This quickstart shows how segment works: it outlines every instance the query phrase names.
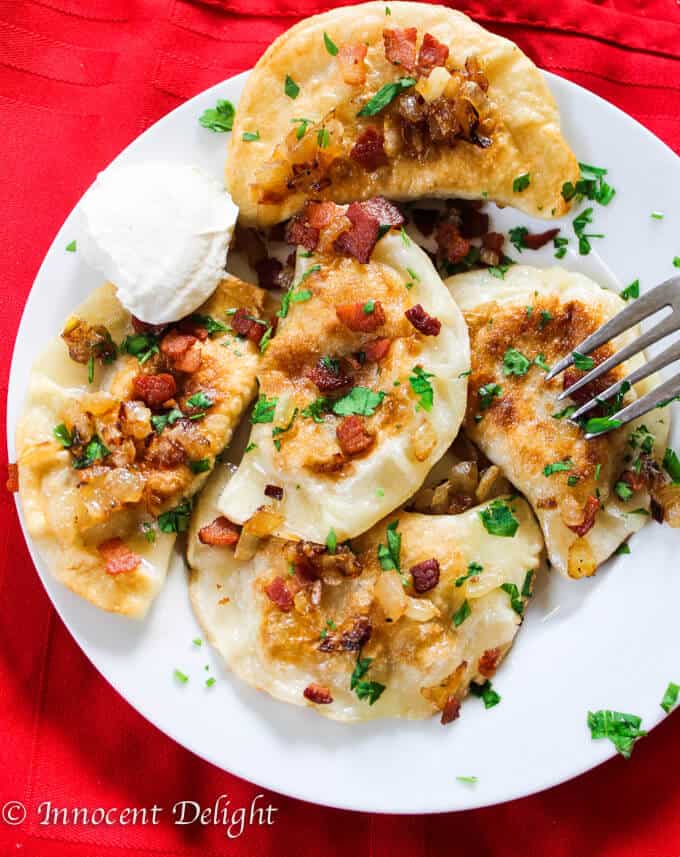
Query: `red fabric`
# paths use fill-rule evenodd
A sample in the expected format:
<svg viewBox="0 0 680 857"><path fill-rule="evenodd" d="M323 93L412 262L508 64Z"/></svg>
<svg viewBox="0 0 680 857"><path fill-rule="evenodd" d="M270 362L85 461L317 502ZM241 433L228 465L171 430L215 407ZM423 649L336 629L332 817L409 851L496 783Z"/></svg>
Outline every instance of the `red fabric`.
<svg viewBox="0 0 680 857"><path fill-rule="evenodd" d="M2 492L0 508L0 806L13 799L26 803L30 819L16 828L0 823L0 855L94 857L138 854L257 857L381 857L449 854L611 857L659 857L680 851L680 783L674 775L680 765L680 717L673 717L637 746L630 763L618 758L574 782L506 806L432 818L371 816L317 808L276 795L265 795L278 809L274 826L250 827L239 839L228 840L220 826L174 827L165 816L158 826L40 827L35 810L42 800L76 806L170 806L178 799L193 799L208 807L225 792L234 806L247 805L260 790L198 760L152 728L95 673L54 614L29 560L10 497ZM0 0L0 112L2 133L0 246L3 250L3 286L0 291L2 426L12 343L26 297L41 260L61 222L101 168L146 127L195 93L252 65L272 39L303 15L330 6L315 0ZM496 31L512 38L543 67L576 81L622 107L680 152L680 8L674 0L460 0L459 7ZM235 740L225 723L225 740Z"/></svg>

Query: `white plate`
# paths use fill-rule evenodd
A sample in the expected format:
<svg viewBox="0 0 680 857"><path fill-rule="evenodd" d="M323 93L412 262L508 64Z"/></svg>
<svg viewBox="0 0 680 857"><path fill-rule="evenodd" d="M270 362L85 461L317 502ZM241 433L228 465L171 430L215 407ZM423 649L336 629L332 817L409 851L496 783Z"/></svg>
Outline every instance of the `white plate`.
<svg viewBox="0 0 680 857"><path fill-rule="evenodd" d="M28 540L33 559L56 610L92 663L133 707L176 741L219 767L274 790L309 801L356 810L403 813L436 812L478 807L527 795L580 774L614 754L609 741L592 741L586 726L587 709L612 708L641 715L648 730L663 718L659 703L669 680L680 681L677 612L680 596L677 556L680 543L679 533L651 524L632 539L632 554L609 563L594 579L571 583L554 577L541 581L512 654L493 680L503 702L489 711L474 697L465 702L460 720L444 729L435 718L425 722L390 721L348 726L327 721L308 710L286 706L231 678L208 647L191 644L200 633L190 609L183 564L177 556L166 586L146 622L140 624L95 610L54 581ZM572 246L563 263L617 288L640 276L643 290L673 274L672 258L680 253L680 161L666 146L625 114L571 82L547 76L562 111L565 133L581 161L608 167L618 195L607 209L596 205L594 231L607 233L587 258L576 256L570 222L563 224ZM32 360L74 307L99 281L77 255L63 250L77 235L77 218L72 211L49 250L30 294L17 337L8 396L8 434L12 439ZM118 163L160 158L195 162L221 177L226 139L201 128L197 117L220 96L237 102L246 77L242 74L199 95L154 125L118 157ZM549 228L508 209L500 213L490 206L495 225L503 231L515 224ZM523 262L553 264L551 248L523 252ZM187 672L191 681L181 687L172 677L175 666ZM205 689L205 663L218 680L213 689ZM477 785L458 783L457 775L477 775ZM665 220L651 220L651 211L664 212Z"/></svg>

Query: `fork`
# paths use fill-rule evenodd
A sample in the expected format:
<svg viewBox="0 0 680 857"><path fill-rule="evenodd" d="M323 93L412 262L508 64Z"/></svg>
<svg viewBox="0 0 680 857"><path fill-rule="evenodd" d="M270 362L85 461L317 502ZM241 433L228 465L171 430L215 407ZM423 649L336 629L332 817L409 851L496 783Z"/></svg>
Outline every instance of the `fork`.
<svg viewBox="0 0 680 857"><path fill-rule="evenodd" d="M656 343L680 329L680 277L676 275L635 300L576 347L575 352L586 356L593 351L664 308L670 307L672 311L658 323L633 341L590 370L561 393L558 397L560 401L600 378L607 372L651 345ZM609 416L610 423L599 430L586 431L585 438L590 439L635 420L657 407L662 406L680 395L680 372L655 389ZM680 339L656 356L578 408L568 419L574 421L623 390L624 394L634 384L674 362L680 360ZM557 363L545 377L548 382L574 363L574 351Z"/></svg>

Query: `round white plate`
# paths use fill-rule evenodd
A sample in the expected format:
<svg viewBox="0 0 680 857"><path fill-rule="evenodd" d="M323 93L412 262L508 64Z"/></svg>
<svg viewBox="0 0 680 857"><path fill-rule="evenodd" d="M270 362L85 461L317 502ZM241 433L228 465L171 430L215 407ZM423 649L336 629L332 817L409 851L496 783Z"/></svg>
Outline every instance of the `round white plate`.
<svg viewBox="0 0 680 857"><path fill-rule="evenodd" d="M55 582L28 540L34 562L55 608L92 663L132 706L172 738L217 766L266 787L308 801L357 810L400 813L425 813L478 807L527 795L582 773L615 753L609 741L592 741L585 722L588 709L610 708L642 715L644 728L652 728L664 715L658 704L669 681L679 681L677 606L680 602L680 577L677 560L680 534L651 523L632 539L632 555L614 559L591 580L570 583L552 575L541 581L513 651L493 682L503 702L487 711L476 697L465 701L459 722L443 729L436 718L423 722L389 721L349 726L328 721L307 710L284 705L232 678L209 647L191 644L200 633L189 605L184 567L177 555L165 588L146 621L140 624L96 610ZM580 160L609 168L608 178L619 192L608 208L595 205L594 232L605 232L588 257L576 256L570 218L562 226L570 240L570 251L563 263L617 289L639 277L644 290L674 274L672 259L680 253L680 161L664 144L622 112L574 84L550 75L548 80L561 108L565 133ZM69 215L44 260L27 303L16 342L8 396L8 433L12 439L32 361L46 340L54 335L72 309L99 283L99 277L87 269L77 253L64 252L65 245L78 236L76 210ZM222 176L226 138L200 127L198 117L220 97L237 102L246 77L242 74L197 96L154 125L117 158L118 163L157 159L190 161ZM538 232L552 225L488 206L498 230L523 223ZM535 253L524 251L522 262L553 265L551 247ZM181 686L172 677L176 666L191 677ZM459 775L479 777L475 786L456 781ZM207 674L218 678L211 690L204 685ZM652 210L665 213L663 221L650 218Z"/></svg>

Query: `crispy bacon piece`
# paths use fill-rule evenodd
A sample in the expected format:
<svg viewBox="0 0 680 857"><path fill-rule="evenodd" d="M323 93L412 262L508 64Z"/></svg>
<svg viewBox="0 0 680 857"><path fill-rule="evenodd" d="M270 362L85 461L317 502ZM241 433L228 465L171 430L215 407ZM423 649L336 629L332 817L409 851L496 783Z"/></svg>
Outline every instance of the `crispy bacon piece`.
<svg viewBox="0 0 680 857"><path fill-rule="evenodd" d="M359 302L351 304L340 304L335 307L337 317L344 326L353 331L357 332L368 333L373 332L383 325L386 319L384 310L380 301L374 301L372 312L364 312L365 303Z"/></svg>
<svg viewBox="0 0 680 857"><path fill-rule="evenodd" d="M258 321L254 319L248 314L247 310L241 307L236 312L231 318L231 325L233 330L238 334L246 338L258 346L268 326L263 322Z"/></svg>
<svg viewBox="0 0 680 857"><path fill-rule="evenodd" d="M537 250L544 246L554 239L559 234L560 230L559 228L554 228L541 233L534 234L530 233L526 234L523 239L523 242L526 247L533 250Z"/></svg>
<svg viewBox="0 0 680 857"><path fill-rule="evenodd" d="M375 439L374 435L367 431L365 427L365 421L363 417L358 415L350 415L342 419L336 430L336 435L341 449L344 455L350 457L358 455L369 449L374 443Z"/></svg>
<svg viewBox="0 0 680 857"><path fill-rule="evenodd" d="M461 262L467 255L471 248L471 244L469 240L462 237L457 226L450 222L440 222L437 228L436 235L436 240L439 251L442 257L451 264L455 264Z"/></svg>
<svg viewBox="0 0 680 857"><path fill-rule="evenodd" d="M413 579L413 583L415 591L421 594L431 590L439 583L440 575L440 566L437 558L431 558L415 565L410 570Z"/></svg>
<svg viewBox="0 0 680 857"><path fill-rule="evenodd" d="M194 373L201 365L201 348L197 337L171 330L162 339L160 345L160 351L167 359L174 370L187 373Z"/></svg>
<svg viewBox="0 0 680 857"><path fill-rule="evenodd" d="M446 725L452 722L458 718L460 714L460 701L451 695L447 700L442 711L440 722L442 725Z"/></svg>
<svg viewBox="0 0 680 857"><path fill-rule="evenodd" d="M280 279L283 269L282 263L277 258L268 258L262 260L255 265L255 269L258 279L258 285L262 288L268 290L279 288L281 287Z"/></svg>
<svg viewBox="0 0 680 857"><path fill-rule="evenodd" d="M488 232L482 239L482 246L486 249L500 253L503 248L505 237L503 234L495 232Z"/></svg>
<svg viewBox="0 0 680 857"><path fill-rule="evenodd" d="M367 264L378 238L380 222L373 216L359 203L353 201L347 210L346 215L352 224L352 228L340 234L334 243L334 247L339 253L356 258L360 263Z"/></svg>
<svg viewBox="0 0 680 857"><path fill-rule="evenodd" d="M305 688L303 692L304 697L315 704L330 704L334 701L329 689L316 683L312 683Z"/></svg>
<svg viewBox="0 0 680 857"><path fill-rule="evenodd" d="M330 201L307 201L305 204L304 213L310 225L314 228L321 230L330 225L334 219L342 210L334 203Z"/></svg>
<svg viewBox="0 0 680 857"><path fill-rule="evenodd" d="M350 152L349 157L361 165L366 171L371 172L388 163L388 159L384 149L384 136L378 129L373 126L369 126L361 132Z"/></svg>
<svg viewBox="0 0 680 857"><path fill-rule="evenodd" d="M417 65L417 73L422 76L428 76L433 69L438 66L444 66L449 55L449 48L440 42L433 36L426 31L418 54Z"/></svg>
<svg viewBox="0 0 680 857"><path fill-rule="evenodd" d="M282 487L275 485L271 484L267 484L264 489L264 495L273 499L282 500L284 492Z"/></svg>
<svg viewBox="0 0 680 857"><path fill-rule="evenodd" d="M8 477L6 483L6 489L14 494L19 490L18 469L18 465L15 463L8 463Z"/></svg>
<svg viewBox="0 0 680 857"><path fill-rule="evenodd" d="M495 647L484 651L478 662L478 670L481 675L490 678L494 676L501 656L501 651L500 647Z"/></svg>
<svg viewBox="0 0 680 857"><path fill-rule="evenodd" d="M328 634L320 643L318 647L319 651L328 652L344 651L357 652L367 643L371 636L372 632L372 626L370 620L365 616L361 616L354 619L353 623L350 628L338 634Z"/></svg>
<svg viewBox="0 0 680 857"><path fill-rule="evenodd" d="M238 542L240 534L240 528L224 516L219 516L210 523L199 530L198 536L201 543L212 546L233 546Z"/></svg>
<svg viewBox="0 0 680 857"><path fill-rule="evenodd" d="M97 549L105 561L106 565L106 571L108 574L115 575L134 571L141 562L141 557L130 550L126 543L119 538L112 538L100 544Z"/></svg>
<svg viewBox="0 0 680 857"><path fill-rule="evenodd" d="M385 55L388 60L410 72L415 71L416 61L416 47L417 31L416 27L404 28L387 28L383 30L383 36Z"/></svg>
<svg viewBox="0 0 680 857"><path fill-rule="evenodd" d="M352 381L352 377L348 374L342 371L339 367L337 372L323 360L319 360L316 366L311 369L308 376L312 382L316 385L320 392L325 393L338 391L350 385Z"/></svg>
<svg viewBox="0 0 680 857"><path fill-rule="evenodd" d="M367 47L364 43L358 42L346 42L339 50L337 57L343 81L349 85L364 85L366 78L366 69L364 61L367 53Z"/></svg>
<svg viewBox="0 0 680 857"><path fill-rule="evenodd" d="M167 325L156 325L149 323L143 321L132 315L131 318L132 326L136 333L144 333L159 336L165 329Z"/></svg>
<svg viewBox="0 0 680 857"><path fill-rule="evenodd" d="M406 223L406 219L398 207L384 197L380 196L376 196L368 199L358 204L364 211L376 219L381 227L390 226L401 226Z"/></svg>
<svg viewBox="0 0 680 857"><path fill-rule="evenodd" d="M411 210L413 221L418 229L424 237L429 237L433 233L440 216L440 212L435 209L421 209L415 208Z"/></svg>
<svg viewBox="0 0 680 857"><path fill-rule="evenodd" d="M460 210L461 217L460 234L466 239L482 237L488 233L489 225L489 216L485 213L471 207L466 206Z"/></svg>
<svg viewBox="0 0 680 857"><path fill-rule="evenodd" d="M157 408L175 395L177 388L174 377L168 373L161 373L156 375L146 374L140 374L135 377L133 383L133 388L135 397L142 400L149 406L153 408Z"/></svg>
<svg viewBox="0 0 680 857"><path fill-rule="evenodd" d="M288 244L302 246L308 251L312 251L316 249L319 239L319 229L311 226L307 221L304 212L297 215L290 220L287 226L285 239Z"/></svg>
<svg viewBox="0 0 680 857"><path fill-rule="evenodd" d="M579 537L585 536L594 525L596 515L600 508L600 502L595 496L589 496L584 509L584 515L582 523L578 525L569 525L569 529L576 533Z"/></svg>
<svg viewBox="0 0 680 857"><path fill-rule="evenodd" d="M288 587L286 580L282 576L277 576L265 586L264 591L268 598L283 612L289 612L293 607L294 602L293 595Z"/></svg>
<svg viewBox="0 0 680 857"><path fill-rule="evenodd" d="M426 336L438 336L441 329L441 322L435 317L430 316L424 309L421 304L417 304L409 308L405 313L406 317L416 330Z"/></svg>
<svg viewBox="0 0 680 857"><path fill-rule="evenodd" d="M365 356L365 361L369 363L378 363L388 354L391 346L391 340L387 338L380 338L368 342L363 348L363 352Z"/></svg>

